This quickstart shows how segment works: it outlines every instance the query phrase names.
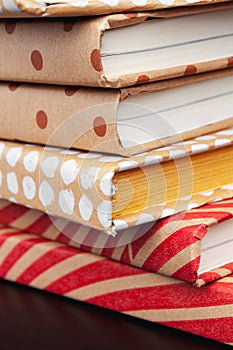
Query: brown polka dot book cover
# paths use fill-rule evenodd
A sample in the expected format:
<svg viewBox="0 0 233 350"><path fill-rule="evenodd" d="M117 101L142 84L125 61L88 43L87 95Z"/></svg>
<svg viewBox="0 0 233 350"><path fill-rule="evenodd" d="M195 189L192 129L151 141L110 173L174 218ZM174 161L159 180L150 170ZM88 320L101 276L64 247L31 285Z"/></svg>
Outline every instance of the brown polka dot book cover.
<svg viewBox="0 0 233 350"><path fill-rule="evenodd" d="M233 345L233 93L233 2L217 0L82 0L76 1L0 0L0 278L29 286L209 338L229 345Z"/></svg>
<svg viewBox="0 0 233 350"><path fill-rule="evenodd" d="M131 86L186 75L221 69L232 66L232 2L197 6L198 2L189 7L181 7L177 11L172 8L155 12L121 13L90 17L51 19L46 16L41 19L2 20L0 27L0 46L5 48L0 53L0 80L89 86L112 88Z"/></svg>
<svg viewBox="0 0 233 350"><path fill-rule="evenodd" d="M1 109L0 120L1 124L0 133L0 138L32 143L116 154L128 156L163 147L173 143L189 139L232 126L233 122L232 110L233 106L233 68L221 70L146 84L138 87L132 87L117 89L106 89L70 86L0 82L0 99ZM12 115L17 115L17 123L12 123Z"/></svg>

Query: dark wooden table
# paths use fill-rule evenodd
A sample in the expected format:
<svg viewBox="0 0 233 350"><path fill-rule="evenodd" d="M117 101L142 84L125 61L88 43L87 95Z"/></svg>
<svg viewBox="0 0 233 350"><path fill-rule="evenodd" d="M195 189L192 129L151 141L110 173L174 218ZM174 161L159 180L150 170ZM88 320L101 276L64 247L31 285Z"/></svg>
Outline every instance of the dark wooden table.
<svg viewBox="0 0 233 350"><path fill-rule="evenodd" d="M74 349L111 350L166 349L173 350L177 349L182 350L227 349L231 349L232 347L206 339L140 320L78 302L70 300L44 292L0 280L0 350L29 350Z"/></svg>

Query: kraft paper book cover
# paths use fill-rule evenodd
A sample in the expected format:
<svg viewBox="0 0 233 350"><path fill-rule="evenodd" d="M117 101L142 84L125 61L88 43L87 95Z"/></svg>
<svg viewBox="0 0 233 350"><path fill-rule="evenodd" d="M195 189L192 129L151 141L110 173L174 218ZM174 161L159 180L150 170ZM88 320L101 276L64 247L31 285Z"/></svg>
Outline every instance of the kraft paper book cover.
<svg viewBox="0 0 233 350"><path fill-rule="evenodd" d="M90 86L113 88L128 86L177 77L225 68L232 67L233 43L232 3L228 2L225 9L217 10L209 5L205 7L200 7L198 14L194 5L182 12L165 10L161 13L140 13L136 16L128 16L124 14L116 14L84 18L80 17L72 20L56 19L40 19L26 20L22 19L15 22L3 20L0 23L0 45L2 49L0 53L0 79L8 81L29 82ZM186 31L193 26L195 30Z"/></svg>
<svg viewBox="0 0 233 350"><path fill-rule="evenodd" d="M0 194L2 198L57 215L109 233L113 235L119 230L149 222L200 206L214 200L226 199L232 197L233 193L232 185L233 181L233 148L232 144L233 132L231 128L196 138L152 151L133 156L129 158L98 153L38 146L14 142L0 141L0 153L1 181Z"/></svg>
<svg viewBox="0 0 233 350"><path fill-rule="evenodd" d="M107 236L100 232L68 220L53 216L3 200L0 201L0 224L5 225L53 240L115 260L150 271L184 280L192 283L199 287L232 273L233 269L233 236L232 232L233 222L233 198L207 205L188 211L184 214L178 214L168 218L162 219L150 225L141 225L136 228L119 231L116 237Z"/></svg>
<svg viewBox="0 0 233 350"><path fill-rule="evenodd" d="M197 75L171 79L122 89L106 89L36 84L8 83L0 83L0 124L0 138L69 148L73 148L125 155L140 153L173 143L189 139L232 126L233 122L233 68L211 72L201 73ZM17 115L17 123L15 123L14 115Z"/></svg>
<svg viewBox="0 0 233 350"><path fill-rule="evenodd" d="M62 1L54 0L43 2L45 1L29 0L0 0L0 17L24 17L47 16L60 16L64 17L69 16L84 16L97 15L118 12L128 12L137 11L154 10L166 8L173 8L176 10L185 6L199 7L199 5L203 6L207 5L213 7L219 4L228 4L228 0L197 0L194 2L190 0L176 0L172 1L168 0L167 1L157 0L142 0L144 1L136 0L84 0L78 1L66 0ZM135 14L127 13L128 16L135 16Z"/></svg>
<svg viewBox="0 0 233 350"><path fill-rule="evenodd" d="M0 230L0 277L18 283L37 288L50 292L136 317L165 325L231 345L233 345L232 329L233 325L233 279L232 275L218 280L200 288L195 287L189 284L176 279L149 272L86 252L41 238L37 236L2 226Z"/></svg>

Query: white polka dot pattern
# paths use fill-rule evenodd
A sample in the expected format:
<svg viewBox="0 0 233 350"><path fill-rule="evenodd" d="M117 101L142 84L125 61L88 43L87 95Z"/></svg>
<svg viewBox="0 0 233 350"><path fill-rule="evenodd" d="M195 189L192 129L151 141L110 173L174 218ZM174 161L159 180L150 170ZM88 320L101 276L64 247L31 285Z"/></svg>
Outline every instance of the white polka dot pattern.
<svg viewBox="0 0 233 350"><path fill-rule="evenodd" d="M119 230L123 230L128 228L128 225L126 221L118 219L116 219L115 221L114 219L114 224L116 229Z"/></svg>
<svg viewBox="0 0 233 350"><path fill-rule="evenodd" d="M106 163L116 163L114 162L119 161L123 159L122 157L116 156L104 156L100 158L99 161L99 162Z"/></svg>
<svg viewBox="0 0 233 350"><path fill-rule="evenodd" d="M17 202L15 198L14 197L10 197L9 200L11 202L17 204Z"/></svg>
<svg viewBox="0 0 233 350"><path fill-rule="evenodd" d="M1 142L0 145L0 160L2 156L2 153L5 147L4 143Z"/></svg>
<svg viewBox="0 0 233 350"><path fill-rule="evenodd" d="M204 136L200 136L195 139L199 141L200 140L201 142L201 140L205 141L215 139L215 136L209 135L202 135Z"/></svg>
<svg viewBox="0 0 233 350"><path fill-rule="evenodd" d="M89 152L87 153L80 153L78 156L78 158L83 159L92 159L99 158L100 156L100 154L99 153Z"/></svg>
<svg viewBox="0 0 233 350"><path fill-rule="evenodd" d="M27 153L23 160L24 167L29 173L33 173L36 169L39 158L39 152L37 151L32 151L28 153Z"/></svg>
<svg viewBox="0 0 233 350"><path fill-rule="evenodd" d="M107 5L112 6L113 6L113 7L118 5L119 4L119 0L101 0L101 2Z"/></svg>
<svg viewBox="0 0 233 350"><path fill-rule="evenodd" d="M208 191L202 192L202 195L207 196L207 197L213 195L214 191L212 190L213 191Z"/></svg>
<svg viewBox="0 0 233 350"><path fill-rule="evenodd" d="M122 217L113 221L112 210L112 196L117 193L117 189L113 182L114 174L119 171L140 167L150 164L155 164L175 158L205 152L210 149L219 148L233 143L233 128L219 132L207 135L183 143L179 143L134 156L130 159L116 156L108 156L98 153L93 154L84 152L65 152L58 148L44 148L36 146L10 142L0 142L0 180L1 196L5 199L11 200L13 198L17 203L47 212L109 232L120 229L156 220L161 217L165 217L184 210L193 208L209 202L233 196L233 185L229 184L218 189L207 191L196 195L184 196L184 194L174 202L162 203L135 213L130 218Z"/></svg>
<svg viewBox="0 0 233 350"><path fill-rule="evenodd" d="M216 133L218 135L227 135L225 136L230 135L228 136L232 135L233 135L233 129L225 129L227 130L223 130Z"/></svg>
<svg viewBox="0 0 233 350"><path fill-rule="evenodd" d="M186 154L186 150L184 149L171 149L169 153L169 157L170 159L174 159L184 156ZM169 148L168 149L169 151Z"/></svg>
<svg viewBox="0 0 233 350"><path fill-rule="evenodd" d="M82 186L85 190L90 189L92 188L98 177L98 174L100 170L100 168L94 167L90 167L87 171L87 172L80 173L80 181Z"/></svg>
<svg viewBox="0 0 233 350"><path fill-rule="evenodd" d="M164 209L162 213L162 217L165 217L173 215L176 213L176 210L168 208L167 208L165 209Z"/></svg>
<svg viewBox="0 0 233 350"><path fill-rule="evenodd" d="M77 162L73 159L66 161L61 165L61 171L60 171L62 179L66 185L70 184L76 180L78 172L78 166Z"/></svg>
<svg viewBox="0 0 233 350"><path fill-rule="evenodd" d="M145 6L147 4L147 0L130 0L134 3L133 4L140 6Z"/></svg>
<svg viewBox="0 0 233 350"><path fill-rule="evenodd" d="M45 176L49 178L53 178L55 176L55 172L57 168L59 162L59 158L55 156L51 156L53 157L48 157L47 159L43 160L41 167L43 172Z"/></svg>
<svg viewBox="0 0 233 350"><path fill-rule="evenodd" d="M74 205L75 201L73 193L71 190L64 190L59 193L59 205L63 213L69 215L73 214Z"/></svg>
<svg viewBox="0 0 233 350"><path fill-rule="evenodd" d="M20 12L20 10L16 4L14 0L2 0L2 3L4 7L5 7L7 11L11 12L16 13Z"/></svg>
<svg viewBox="0 0 233 350"><path fill-rule="evenodd" d="M140 217L137 218L136 225L140 225L154 220L153 216L149 214L145 213L142 214L138 216Z"/></svg>
<svg viewBox="0 0 233 350"><path fill-rule="evenodd" d="M100 189L103 194L110 197L110 196L114 195L115 191L115 190L114 186L111 185L114 174L113 172L108 172L110 173L107 173L101 178L99 186L100 186Z"/></svg>
<svg viewBox="0 0 233 350"><path fill-rule="evenodd" d="M187 204L187 210L190 210L198 207L199 206L198 203L195 203L191 202Z"/></svg>
<svg viewBox="0 0 233 350"><path fill-rule="evenodd" d="M162 161L163 157L161 156L146 156L145 161L145 163L143 164L148 165L155 164L157 161L158 163Z"/></svg>
<svg viewBox="0 0 233 350"><path fill-rule="evenodd" d="M232 190L233 190L233 184L229 184L231 185L226 185L221 187L221 189Z"/></svg>
<svg viewBox="0 0 233 350"><path fill-rule="evenodd" d="M45 209L48 205L49 207L55 199L55 197L53 189L51 185L45 181L43 181L39 186L39 198L41 202Z"/></svg>
<svg viewBox="0 0 233 350"><path fill-rule="evenodd" d="M31 177L27 176L26 175L23 179L22 184L24 194L27 199L31 200L35 197L36 193L36 186L34 181Z"/></svg>
<svg viewBox="0 0 233 350"><path fill-rule="evenodd" d="M173 0L160 0L160 3L164 5L170 6L173 5L175 1Z"/></svg>
<svg viewBox="0 0 233 350"><path fill-rule="evenodd" d="M111 201L103 201L97 208L97 212L99 221L104 228L107 228L111 226L112 222L112 205Z"/></svg>
<svg viewBox="0 0 233 350"><path fill-rule="evenodd" d="M25 2L24 6L25 10L24 11L20 10L16 4L16 0L2 0L3 7L0 5L0 16L8 16L16 14L20 17L20 14L28 17L35 16L65 16L69 15L71 16L108 14L113 12L138 11L154 10L161 9L165 7L187 6L190 4L197 4L199 3L204 4L220 2L221 0L182 0L94 0L96 1L88 0L67 0L62 3L62 2L47 1L47 2L35 0Z"/></svg>
<svg viewBox="0 0 233 350"><path fill-rule="evenodd" d="M11 167L14 167L18 161L21 155L22 151L22 147L16 147L12 148L8 151L6 155L6 159L8 163Z"/></svg>
<svg viewBox="0 0 233 350"><path fill-rule="evenodd" d="M18 182L16 174L13 172L9 172L11 173L7 173L7 184L8 188L11 193L16 194L18 193Z"/></svg>
<svg viewBox="0 0 233 350"><path fill-rule="evenodd" d="M78 1L71 1L70 5L75 7L84 8L87 6L89 1L87 0L82 0Z"/></svg>
<svg viewBox="0 0 233 350"><path fill-rule="evenodd" d="M93 211L93 205L90 199L85 195L83 195L80 200L78 205L81 216L84 221L89 221Z"/></svg>
<svg viewBox="0 0 233 350"><path fill-rule="evenodd" d="M191 199L191 195L187 195L189 196L180 197L179 200L182 201L187 201Z"/></svg>
<svg viewBox="0 0 233 350"><path fill-rule="evenodd" d="M230 140L224 139L216 139L215 141L215 145L216 147L225 146L227 143L230 144Z"/></svg>
<svg viewBox="0 0 233 350"><path fill-rule="evenodd" d="M138 167L138 163L134 161L130 160L125 161L119 162L119 170L123 171L126 170L133 168Z"/></svg>

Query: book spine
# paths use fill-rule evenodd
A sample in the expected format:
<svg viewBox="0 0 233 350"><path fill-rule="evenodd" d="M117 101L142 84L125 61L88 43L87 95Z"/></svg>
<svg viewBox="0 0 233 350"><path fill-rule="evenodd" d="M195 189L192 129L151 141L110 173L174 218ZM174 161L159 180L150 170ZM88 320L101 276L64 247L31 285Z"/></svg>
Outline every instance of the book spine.
<svg viewBox="0 0 233 350"><path fill-rule="evenodd" d="M118 106L120 93L118 90L87 88L67 86L44 85L36 84L4 83L0 83L0 106L1 104L0 119L1 127L0 134L0 138L40 144L66 148L68 149L73 148L97 152L108 152L125 154L125 149L121 145L118 136L116 115ZM17 124L13 117L17 114Z"/></svg>
<svg viewBox="0 0 233 350"><path fill-rule="evenodd" d="M84 19L73 21L60 20L52 21L16 21L14 22L2 21L0 25L0 44L1 48L0 61L1 65L0 78L1 80L12 81L78 85L100 86L101 78L103 74L103 70L100 55L100 38L101 32L100 27L104 27L105 18Z"/></svg>
<svg viewBox="0 0 233 350"><path fill-rule="evenodd" d="M110 164L105 167L105 157L100 153L92 153L63 149L30 145L15 142L1 141L0 146L1 160L0 158L1 178L1 197L17 203L57 215L80 223L85 224L100 230L111 230L112 222L111 200L112 196L112 177L114 173L115 166Z"/></svg>
<svg viewBox="0 0 233 350"><path fill-rule="evenodd" d="M233 214L233 200L231 199L210 205L207 205L199 209L190 211L183 215L175 215L170 218L162 219L151 227L144 225L136 231L136 235L130 240L125 237L129 237L130 232L126 230L118 233L117 237L113 237L99 234L99 232L61 218L50 216L42 212L38 211L1 200L0 203L0 223L53 240L93 253L100 255L134 266L153 272L158 272L163 275L172 276L195 284L199 287L219 278L233 273L233 263L228 265L203 274L199 277L198 272L200 260L202 239L207 232L209 226L232 218ZM126 242L120 244L121 240Z"/></svg>

